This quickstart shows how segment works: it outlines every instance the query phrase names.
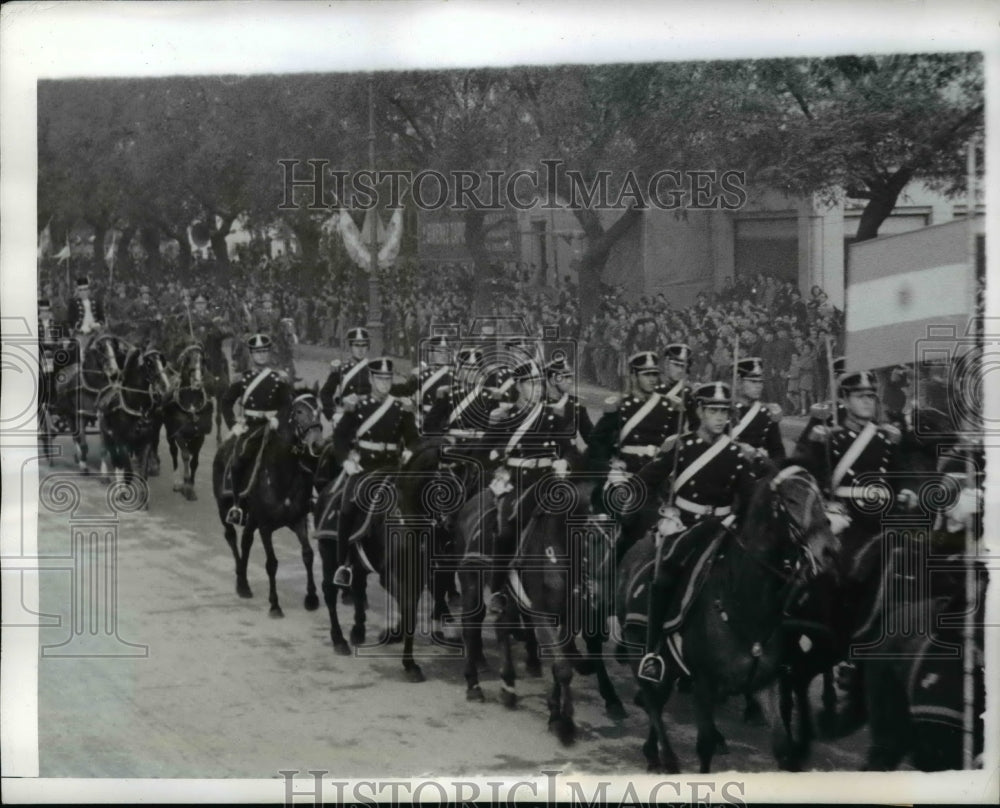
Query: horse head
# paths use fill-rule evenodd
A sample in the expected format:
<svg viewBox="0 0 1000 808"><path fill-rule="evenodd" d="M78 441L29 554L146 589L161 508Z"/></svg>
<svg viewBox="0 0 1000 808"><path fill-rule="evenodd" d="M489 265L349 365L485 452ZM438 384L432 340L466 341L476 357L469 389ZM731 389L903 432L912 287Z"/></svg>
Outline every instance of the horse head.
<svg viewBox="0 0 1000 808"><path fill-rule="evenodd" d="M86 367L92 363L91 358L94 357L93 364L97 364L95 369L102 372L109 381L114 382L120 380L123 370L120 360L121 346L119 339L112 334L103 334L94 338L85 349L85 369L93 369Z"/></svg>
<svg viewBox="0 0 1000 808"><path fill-rule="evenodd" d="M163 354L155 348L149 347L139 355L137 364L140 371L142 380L146 385L155 401L163 401L171 391L172 386L167 374Z"/></svg>
<svg viewBox="0 0 1000 808"><path fill-rule="evenodd" d="M289 429L292 442L300 443L314 456L318 455L319 446L322 440L322 424L320 420L321 404L313 389L300 387L294 390L293 398L285 413L279 417L282 427Z"/></svg>
<svg viewBox="0 0 1000 808"><path fill-rule="evenodd" d="M201 343L193 342L182 348L176 357L175 364L180 375L179 387L194 390L203 390L205 382L204 378L205 372L205 350Z"/></svg>
<svg viewBox="0 0 1000 808"><path fill-rule="evenodd" d="M776 561L787 569L801 569L807 578L827 573L836 574L840 548L839 541L831 529L820 490L815 479L805 467L789 462L771 476L762 480L751 504L745 533L766 545Z"/></svg>

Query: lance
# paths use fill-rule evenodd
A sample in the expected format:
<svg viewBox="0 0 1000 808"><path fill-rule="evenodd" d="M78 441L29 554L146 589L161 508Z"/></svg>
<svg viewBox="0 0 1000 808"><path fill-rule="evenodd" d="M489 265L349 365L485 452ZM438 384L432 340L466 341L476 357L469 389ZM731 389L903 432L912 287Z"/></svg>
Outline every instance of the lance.
<svg viewBox="0 0 1000 808"><path fill-rule="evenodd" d="M193 341L195 339L194 335L192 322L188 299L185 296L184 302L189 328L189 333Z"/></svg>
<svg viewBox="0 0 1000 808"><path fill-rule="evenodd" d="M734 340L733 349L732 385L731 389L735 404L738 376L739 346L739 334L737 333ZM735 405L731 409L730 421L735 427L735 419L737 411Z"/></svg>
<svg viewBox="0 0 1000 808"><path fill-rule="evenodd" d="M825 338L825 343L826 347L830 394L831 417L831 428L837 425L836 410L836 386L833 360L832 339L828 334ZM828 434L825 443L825 452L827 471L827 481L830 489L828 493L832 496L833 490L832 491L833 484L832 480L833 470L830 435Z"/></svg>

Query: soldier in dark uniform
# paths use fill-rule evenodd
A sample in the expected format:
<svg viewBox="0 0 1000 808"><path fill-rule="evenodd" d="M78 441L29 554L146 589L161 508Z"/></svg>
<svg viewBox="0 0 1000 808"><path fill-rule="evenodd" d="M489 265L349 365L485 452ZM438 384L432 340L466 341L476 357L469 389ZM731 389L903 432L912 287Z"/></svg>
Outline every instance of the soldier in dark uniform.
<svg viewBox="0 0 1000 808"><path fill-rule="evenodd" d="M262 450L271 430L278 428L277 415L279 410L289 405L292 399L292 386L283 372L272 368L269 361L271 342L267 335L255 334L247 341L252 367L231 384L219 403L226 426L237 436L230 460L231 478L236 501L225 518L229 524L245 525L245 498L240 495L248 486L249 480L245 479L254 461L254 456ZM238 401L242 407L242 418L237 426L233 407ZM260 427L264 427L262 434L258 434Z"/></svg>
<svg viewBox="0 0 1000 808"><path fill-rule="evenodd" d="M544 390L541 370L533 360L516 367L512 373L516 388L517 398L513 409L500 411L499 419L486 434L483 444L494 447L490 453L490 461L497 462L508 470L517 499L514 511L499 533L494 554L495 558L515 556L511 563L516 564L515 541L518 527L523 530L538 506L535 484L552 472L564 474L572 467L579 467L582 457L574 442L576 431L573 413L567 408L556 409L550 405ZM507 572L507 565L497 564L492 571L490 611L498 612L503 610L502 588Z"/></svg>
<svg viewBox="0 0 1000 808"><path fill-rule="evenodd" d="M49 299L39 299L38 304L38 329L40 373L39 378L39 403L41 407L51 402L55 392L55 375L57 371L71 364L75 359L61 327L55 322Z"/></svg>
<svg viewBox="0 0 1000 808"><path fill-rule="evenodd" d="M485 388L500 405L502 410L510 410L517 397L516 385L514 377L514 369L533 359L533 347L528 339L522 336L518 336L507 340L504 344L504 352L498 357L499 361L485 380Z"/></svg>
<svg viewBox="0 0 1000 808"><path fill-rule="evenodd" d="M848 524L833 524L834 532L839 534L847 556L852 556L866 540L880 531L883 513L898 504L907 509L915 507L918 499L913 491L900 488L893 474L897 469L896 450L901 438L900 430L890 425L879 426L875 421L877 405L877 382L873 373L866 371L845 373L837 382L845 412L842 424L832 427L817 423L809 432L806 456L815 468L826 468L827 445L829 449L829 489L835 501L842 506ZM885 509L870 507L874 497L886 499ZM865 484L855 484L860 477L865 477ZM874 481L886 484L873 486Z"/></svg>
<svg viewBox="0 0 1000 808"><path fill-rule="evenodd" d="M776 404L766 404L761 401L764 382L764 370L761 358L754 357L738 360L737 373L740 384L739 396L734 406L733 421L729 435L738 444L758 477L763 470L763 463L756 462L769 459L774 462L784 459L786 455L779 427L782 414L781 408Z"/></svg>
<svg viewBox="0 0 1000 808"><path fill-rule="evenodd" d="M392 386L391 395L399 397L413 397L416 406L418 430L423 434L435 434L425 428L425 420L432 410L441 392L451 388L453 372L451 366L450 348L444 335L429 340L427 362L414 367L410 377L404 382Z"/></svg>
<svg viewBox="0 0 1000 808"><path fill-rule="evenodd" d="M815 426L822 425L829 427L834 425L830 402L817 402L811 406L809 413L809 420L796 442L795 451L797 455L809 454L809 436ZM832 362L834 379L840 378L845 372L846 368L846 361L844 357L835 357ZM833 403L835 410L835 420L837 425L842 425L847 409L838 397ZM834 400L834 391L831 391L831 400Z"/></svg>
<svg viewBox="0 0 1000 808"><path fill-rule="evenodd" d="M460 442L472 442L481 443L489 426L489 415L496 407L496 403L486 390L477 372L481 367L484 355L480 348L465 347L459 350L455 370L447 387L436 386L435 401L424 418L422 432L426 435L448 434Z"/></svg>
<svg viewBox="0 0 1000 808"><path fill-rule="evenodd" d="M546 404L557 416L573 427L573 443L581 452L586 450L594 427L587 410L571 391L574 378L573 369L564 358L551 361L546 367Z"/></svg>
<svg viewBox="0 0 1000 808"><path fill-rule="evenodd" d="M667 442L666 451L642 469L639 476L647 491L647 506L626 520L618 550L619 557L655 523L657 527L657 541L670 542L664 547L663 562L652 585L649 601L647 648L638 675L651 681L661 681L665 670L663 659L651 638L658 636L671 598L673 584L680 579L684 562L697 548L688 546L689 529L708 517L722 519L724 524L736 520L737 512L748 505L753 493L754 481L742 452L725 432L730 422L731 397L729 387L721 382L713 382L699 387L694 394L699 422L697 430L671 437Z"/></svg>
<svg viewBox="0 0 1000 808"><path fill-rule="evenodd" d="M261 295L261 303L259 307L255 307L252 312L251 323L251 327L258 333L262 333L267 334L273 338L279 325L280 317L280 312L275 308L272 293L266 292Z"/></svg>
<svg viewBox="0 0 1000 808"><path fill-rule="evenodd" d="M351 585L350 549L353 542L363 537L367 529L370 516L356 500L358 485L372 476L383 479L407 462L418 439L413 413L405 409L390 393L393 375L392 359L380 358L367 363L371 384L371 392L358 397L355 403L345 403L345 412L337 424L333 434L334 452L347 476L339 515L338 552L339 566L334 575L333 584L345 588Z"/></svg>
<svg viewBox="0 0 1000 808"><path fill-rule="evenodd" d="M372 389L368 366L368 352L370 348L370 336L367 330L359 327L349 330L347 338L351 356L346 362L335 360L331 362L331 370L320 391L320 400L323 407L323 412L328 421L333 421L338 410L348 404L353 405L357 403L359 397L368 395Z"/></svg>
<svg viewBox="0 0 1000 808"><path fill-rule="evenodd" d="M677 434L680 428L680 412L684 412L684 430L695 430L698 425L696 407L688 377L693 359L692 349L684 343L675 343L667 346L664 350L666 377L661 391L673 407L672 422L668 430L668 435Z"/></svg>

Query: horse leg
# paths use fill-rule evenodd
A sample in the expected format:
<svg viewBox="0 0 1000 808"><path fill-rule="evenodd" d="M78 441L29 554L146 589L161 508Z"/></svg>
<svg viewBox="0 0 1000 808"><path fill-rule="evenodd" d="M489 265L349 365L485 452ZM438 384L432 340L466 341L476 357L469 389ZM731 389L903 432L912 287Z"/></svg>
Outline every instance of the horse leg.
<svg viewBox="0 0 1000 808"><path fill-rule="evenodd" d="M485 698L479 682L478 667L483 656L481 627L485 614L485 607L482 601L482 588L481 575L477 569L462 573L462 609L461 614L463 642L465 653L464 677L467 683L466 700L483 702ZM478 578L478 585L473 582Z"/></svg>
<svg viewBox="0 0 1000 808"><path fill-rule="evenodd" d="M314 552L308 534L306 526L306 518L302 517L295 526L294 531L300 543L303 561L307 576L307 594L304 601L304 606L306 610L312 611L317 609L319 604L313 573Z"/></svg>
<svg viewBox="0 0 1000 808"><path fill-rule="evenodd" d="M332 584L333 577L338 565L336 539L326 538L319 538L318 542L322 564L322 589L325 602L329 612L331 628L331 638L335 652L341 655L351 655L350 647L344 637L337 614L337 588Z"/></svg>
<svg viewBox="0 0 1000 808"><path fill-rule="evenodd" d="M259 529L266 556L266 562L265 566L269 583L269 598L270 608L269 615L273 618L282 618L284 615L279 603L276 588L276 574L278 566L278 561L273 549L272 530L263 526Z"/></svg>
<svg viewBox="0 0 1000 808"><path fill-rule="evenodd" d="M640 690L636 700L640 703L647 715L649 726L647 738L642 748L647 761L647 770L651 772L659 772L675 774L680 772L679 762L671 746L662 715L664 707L672 691L673 681L668 679L660 687L644 680L639 680Z"/></svg>
<svg viewBox="0 0 1000 808"><path fill-rule="evenodd" d="M624 719L627 714L621 700L616 691L605 666L602 650L603 642L600 636L595 635L584 637L588 656L592 663L598 682L599 691L605 703L606 714L614 720L619 721Z"/></svg>
<svg viewBox="0 0 1000 808"><path fill-rule="evenodd" d="M754 726L763 726L767 723L760 703L755 695L749 691L744 694L744 704L743 719L744 723Z"/></svg>
<svg viewBox="0 0 1000 808"><path fill-rule="evenodd" d="M249 519L247 523L243 528L241 536L240 554L237 563L237 593L242 597L249 598L253 596L249 586L247 576L249 554L253 543L255 527Z"/></svg>
<svg viewBox="0 0 1000 808"><path fill-rule="evenodd" d="M413 644L417 626L419 600L422 588L422 583L419 568L420 561L419 548L413 547L404 556L405 566L402 572L398 596L403 642L402 662L407 681L417 683L425 681L425 677L420 667L413 658Z"/></svg>
<svg viewBox="0 0 1000 808"><path fill-rule="evenodd" d="M167 439L168 447L172 465L173 477L173 483L172 490L175 492L182 492L186 467L183 471L179 466L178 461L178 443L176 438L168 433Z"/></svg>
<svg viewBox="0 0 1000 808"><path fill-rule="evenodd" d="M573 718L574 712L571 690L571 684L574 672L573 663L566 657L566 647L559 643L555 648L556 658L552 666L553 685L548 699L549 715L549 729L554 731L562 744L568 746L575 742L576 728ZM551 633L547 626L544 632ZM546 647L554 647L550 644L546 643Z"/></svg>
<svg viewBox="0 0 1000 808"><path fill-rule="evenodd" d="M905 685L894 675L894 662L870 660L865 663L864 670L870 741L864 771L890 771L896 769L908 750L908 742L912 728Z"/></svg>
<svg viewBox="0 0 1000 808"><path fill-rule="evenodd" d="M367 600L366 596L368 571L359 565L353 572L351 589L354 608L354 622L350 634L350 640L353 645L363 645L366 638L366 610Z"/></svg>
<svg viewBox="0 0 1000 808"><path fill-rule="evenodd" d="M195 476L199 463L199 455L204 441L204 437L199 435L191 441L188 447L188 454L185 458L185 464L186 474L184 494L189 501L196 501L198 498L194 488L194 482Z"/></svg>
<svg viewBox="0 0 1000 808"><path fill-rule="evenodd" d="M714 716L714 708L716 695L713 686L706 678L694 679L692 683L696 717L697 731L696 749L700 763L700 773L710 773L712 758L719 743L724 740L715 723Z"/></svg>
<svg viewBox="0 0 1000 808"><path fill-rule="evenodd" d="M833 669L828 667L822 672L822 694L821 698L822 708L817 717L817 728L822 738L834 738L837 733L838 700Z"/></svg>
<svg viewBox="0 0 1000 808"><path fill-rule="evenodd" d="M525 643L526 657L525 670L527 675L533 678L540 678L543 674L539 650L539 644L534 619L526 613L522 613L521 617L521 621L525 635L524 641Z"/></svg>
<svg viewBox="0 0 1000 808"><path fill-rule="evenodd" d="M501 681L499 697L502 704L511 709L516 707L518 699L516 688L516 675L512 656L513 634L519 618L519 610L513 598L507 598L504 608L495 625L495 630L503 655L503 662L500 674Z"/></svg>

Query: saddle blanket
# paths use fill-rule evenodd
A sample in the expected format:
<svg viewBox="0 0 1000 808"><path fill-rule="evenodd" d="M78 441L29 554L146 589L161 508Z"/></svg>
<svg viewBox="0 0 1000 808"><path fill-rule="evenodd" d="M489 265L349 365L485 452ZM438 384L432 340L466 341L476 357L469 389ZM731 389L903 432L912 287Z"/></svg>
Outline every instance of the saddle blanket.
<svg viewBox="0 0 1000 808"><path fill-rule="evenodd" d="M685 534L681 534L673 539L679 546L664 549L664 557L672 551L682 553L676 560L681 570L680 576L669 584L667 609L662 627L664 634L670 635L681 629L695 600L704 586L727 531L720 528L709 542L681 542ZM645 628L648 621L648 598L655 559L650 559L636 570L629 582L627 608L623 624Z"/></svg>

